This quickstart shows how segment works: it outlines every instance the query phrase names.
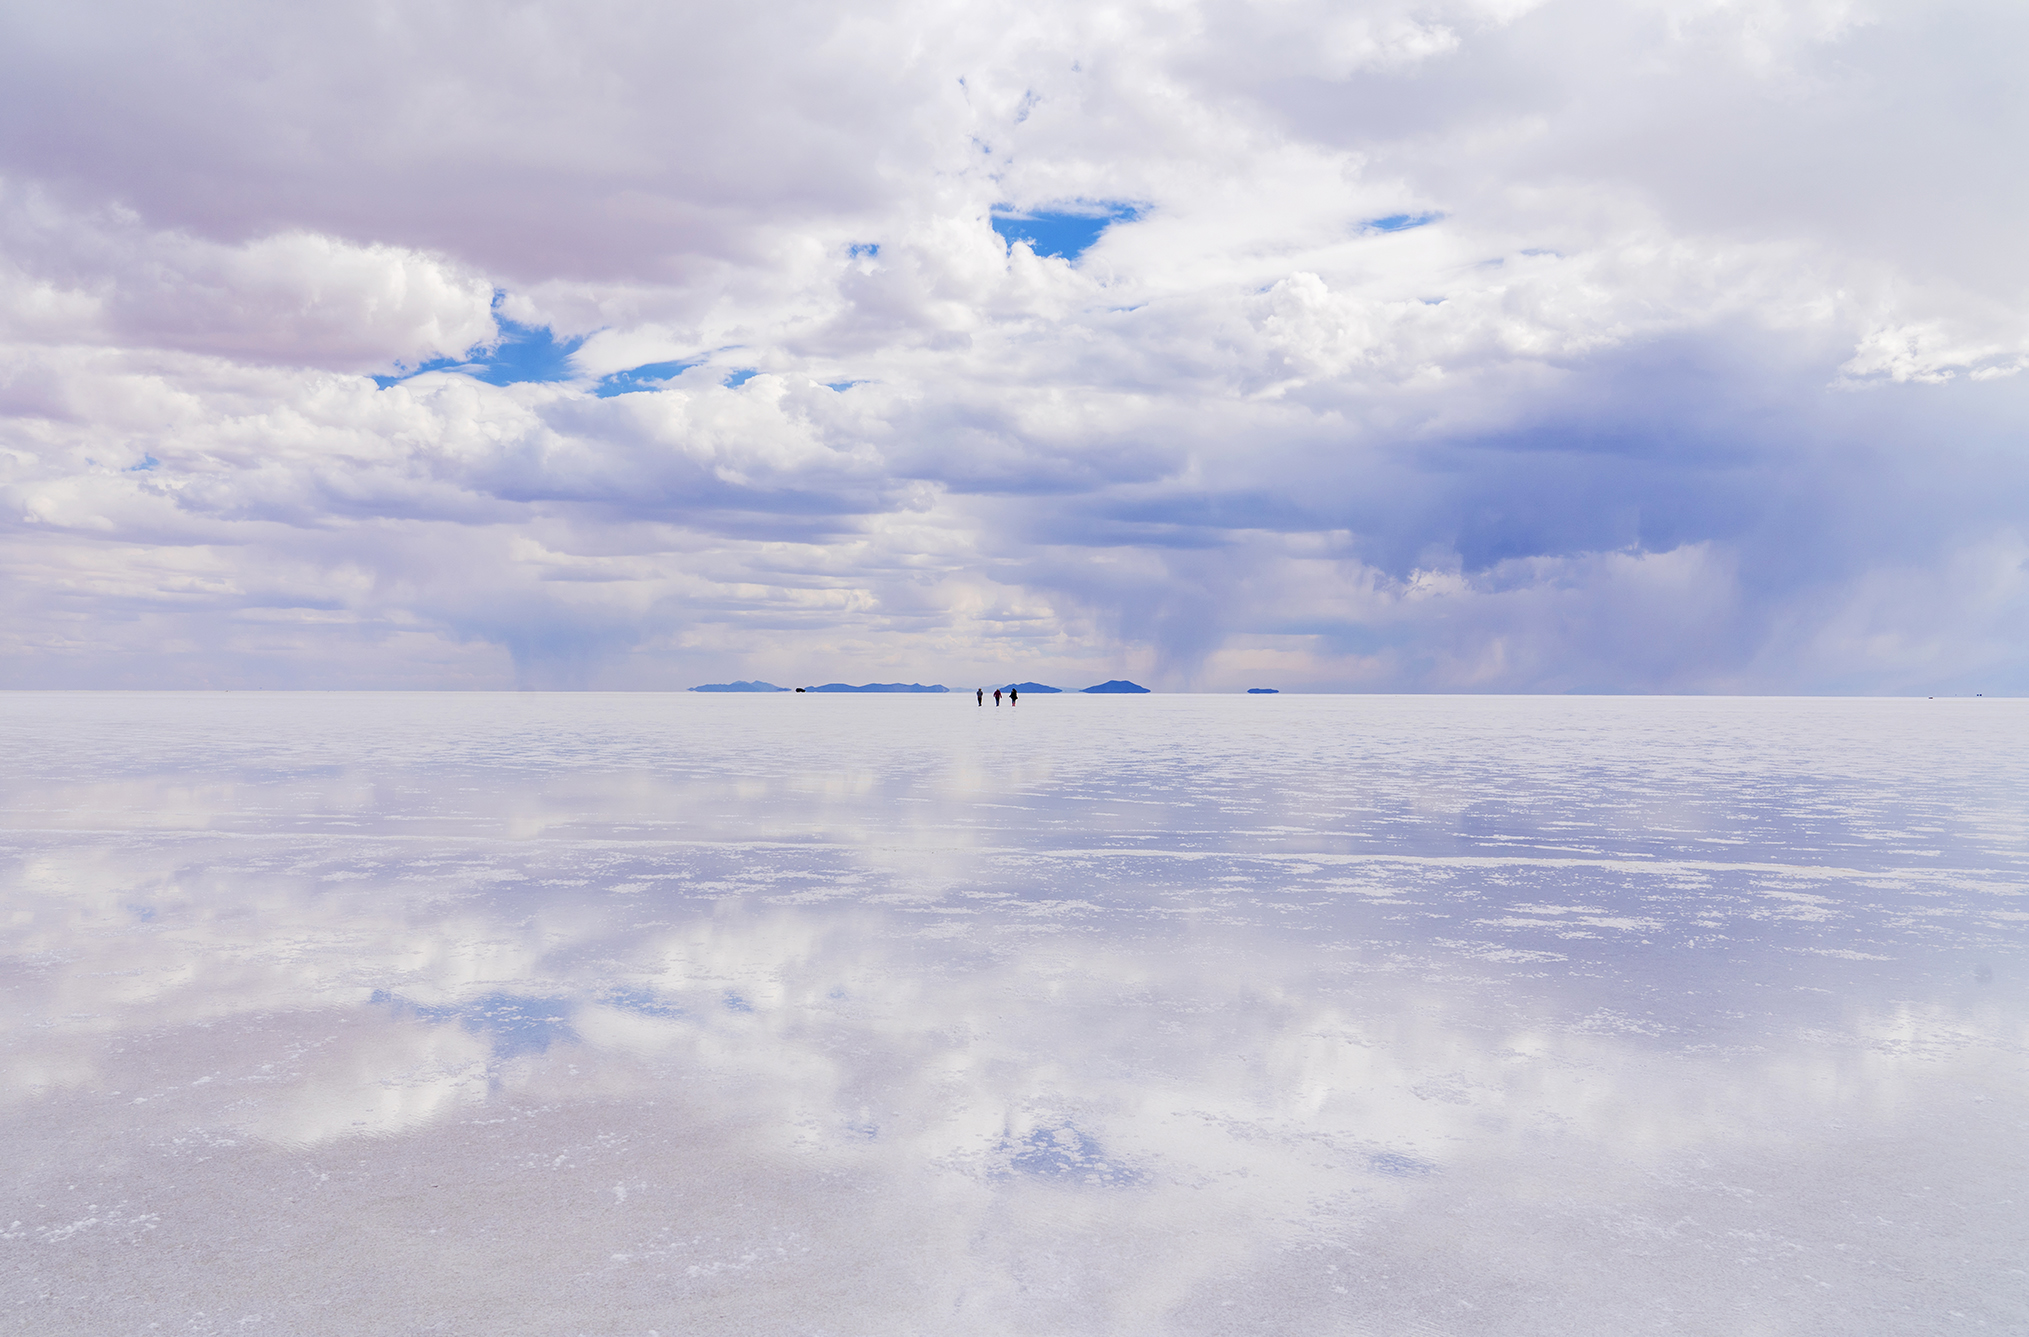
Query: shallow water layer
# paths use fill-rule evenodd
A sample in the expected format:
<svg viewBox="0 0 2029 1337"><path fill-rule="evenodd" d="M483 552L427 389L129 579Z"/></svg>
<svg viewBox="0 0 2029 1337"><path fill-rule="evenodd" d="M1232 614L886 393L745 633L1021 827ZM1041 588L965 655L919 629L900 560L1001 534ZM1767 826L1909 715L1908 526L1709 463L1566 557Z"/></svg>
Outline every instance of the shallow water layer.
<svg viewBox="0 0 2029 1337"><path fill-rule="evenodd" d="M0 1195L0 1331L573 1334L1799 1333L2023 1331L2029 1310L2029 704L2016 701L1064 696L980 709L969 696L0 695L0 972L8 1173Z"/></svg>

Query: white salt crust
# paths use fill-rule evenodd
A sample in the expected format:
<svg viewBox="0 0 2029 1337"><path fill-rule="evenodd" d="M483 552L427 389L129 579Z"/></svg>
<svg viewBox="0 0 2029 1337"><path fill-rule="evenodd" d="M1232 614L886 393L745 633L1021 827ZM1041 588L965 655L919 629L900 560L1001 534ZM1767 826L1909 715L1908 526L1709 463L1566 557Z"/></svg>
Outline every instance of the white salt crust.
<svg viewBox="0 0 2029 1337"><path fill-rule="evenodd" d="M4 1108L10 1171L0 1189L0 1331L35 1333L857 1334L1878 1332L2007 1331L2029 1326L2029 809L2029 707L1987 702L1410 698L1037 698L997 714L956 698L21 694L0 697Z"/></svg>

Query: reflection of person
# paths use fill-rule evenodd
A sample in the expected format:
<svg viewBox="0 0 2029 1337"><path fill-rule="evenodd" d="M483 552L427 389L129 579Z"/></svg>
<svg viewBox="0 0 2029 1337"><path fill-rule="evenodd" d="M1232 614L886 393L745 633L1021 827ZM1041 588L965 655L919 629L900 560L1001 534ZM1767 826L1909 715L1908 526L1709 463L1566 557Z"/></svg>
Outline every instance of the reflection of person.
<svg viewBox="0 0 2029 1337"><path fill-rule="evenodd" d="M984 693L983 687L976 690L976 695L978 700L978 704L983 707Z"/></svg>
<svg viewBox="0 0 2029 1337"><path fill-rule="evenodd" d="M1014 686L1010 686L1009 691L1010 705L1018 703L1018 688Z"/></svg>
<svg viewBox="0 0 2029 1337"><path fill-rule="evenodd" d="M996 706L999 707L1002 702L1002 689L996 688L994 695Z"/></svg>

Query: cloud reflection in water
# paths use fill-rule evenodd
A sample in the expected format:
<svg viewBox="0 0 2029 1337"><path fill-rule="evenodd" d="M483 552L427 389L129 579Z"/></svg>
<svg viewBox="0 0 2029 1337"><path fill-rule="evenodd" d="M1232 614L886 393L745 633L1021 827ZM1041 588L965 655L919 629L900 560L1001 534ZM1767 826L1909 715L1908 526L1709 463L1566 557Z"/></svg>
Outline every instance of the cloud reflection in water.
<svg viewBox="0 0 2029 1337"><path fill-rule="evenodd" d="M2014 826L2023 714L1909 716L1903 703L1804 703L1805 721L1757 716L1758 703L1324 702L1265 721L1214 701L1037 707L1021 733L921 702L799 714L719 700L58 698L56 723L15 715L17 738L76 732L81 748L16 751L9 776L7 1111L25 1164L16 1286L66 1298L82 1329L263 1314L306 1333L514 1311L555 1317L555 1330L966 1332L1532 1330L1824 1322L1948 1290L1959 1310L2011 1322L2012 1209L1990 1189L2024 1158L2023 828ZM218 1258L202 1303L178 1260L192 1247ZM132 1281L120 1298L87 1284L106 1265ZM93 727L128 741L95 753Z"/></svg>

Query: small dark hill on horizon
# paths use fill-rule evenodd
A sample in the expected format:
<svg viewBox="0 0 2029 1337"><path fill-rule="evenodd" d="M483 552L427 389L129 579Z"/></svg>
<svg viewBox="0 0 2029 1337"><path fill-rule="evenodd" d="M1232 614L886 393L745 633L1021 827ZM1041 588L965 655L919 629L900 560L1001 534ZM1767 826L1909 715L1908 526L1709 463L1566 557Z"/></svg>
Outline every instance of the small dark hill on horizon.
<svg viewBox="0 0 2029 1337"><path fill-rule="evenodd" d="M791 690L758 680L749 681L741 680L730 683L701 685L686 689L693 692L786 692Z"/></svg>
<svg viewBox="0 0 2029 1337"><path fill-rule="evenodd" d="M807 688L809 693L944 693L950 689L942 685L933 685L890 683L873 683L861 685L850 685L842 683L831 683Z"/></svg>
<svg viewBox="0 0 2029 1337"><path fill-rule="evenodd" d="M1088 694L1146 694L1151 690L1129 681L1116 679L1081 690Z"/></svg>
<svg viewBox="0 0 2029 1337"><path fill-rule="evenodd" d="M1022 682L1010 685L1009 690L1017 690L1023 693L1059 694L1064 690L1063 689L1035 682Z"/></svg>
<svg viewBox="0 0 2029 1337"><path fill-rule="evenodd" d="M1279 689L1267 688L1251 688L1247 690L1247 694L1279 694Z"/></svg>

